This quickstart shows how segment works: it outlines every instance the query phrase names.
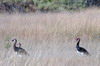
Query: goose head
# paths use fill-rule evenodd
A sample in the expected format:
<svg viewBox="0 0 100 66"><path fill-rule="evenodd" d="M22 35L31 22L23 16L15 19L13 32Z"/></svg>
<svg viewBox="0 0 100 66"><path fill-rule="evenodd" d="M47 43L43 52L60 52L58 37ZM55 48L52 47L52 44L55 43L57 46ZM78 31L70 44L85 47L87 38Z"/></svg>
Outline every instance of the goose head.
<svg viewBox="0 0 100 66"><path fill-rule="evenodd" d="M80 41L80 38L77 38L76 41Z"/></svg>

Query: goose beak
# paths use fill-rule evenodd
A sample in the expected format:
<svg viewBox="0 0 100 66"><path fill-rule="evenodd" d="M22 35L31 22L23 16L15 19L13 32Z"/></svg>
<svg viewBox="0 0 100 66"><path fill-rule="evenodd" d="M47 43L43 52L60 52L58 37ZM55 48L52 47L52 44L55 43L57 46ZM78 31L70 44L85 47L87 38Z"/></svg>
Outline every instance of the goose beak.
<svg viewBox="0 0 100 66"><path fill-rule="evenodd" d="M15 39L11 40L14 41L14 40Z"/></svg>
<svg viewBox="0 0 100 66"><path fill-rule="evenodd" d="M75 40L78 41L78 38Z"/></svg>
<svg viewBox="0 0 100 66"><path fill-rule="evenodd" d="M77 38L76 41L80 40L80 38Z"/></svg>

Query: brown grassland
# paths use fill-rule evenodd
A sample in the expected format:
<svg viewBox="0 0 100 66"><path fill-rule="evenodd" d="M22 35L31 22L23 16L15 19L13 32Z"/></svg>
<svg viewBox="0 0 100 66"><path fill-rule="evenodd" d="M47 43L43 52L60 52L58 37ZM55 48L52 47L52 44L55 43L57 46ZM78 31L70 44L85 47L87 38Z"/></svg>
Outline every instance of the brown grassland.
<svg viewBox="0 0 100 66"><path fill-rule="evenodd" d="M92 9L90 9L78 12L69 12L51 13L39 13L21 14L17 14L19 13L13 14L0 14L0 66L100 66L100 9L94 8ZM10 41L14 38L15 38L19 41L18 42L22 43L22 47L31 55L29 56L25 56L21 57L21 58L17 56L13 50L12 45L13 47L13 42ZM88 50L91 55L89 56L80 56L76 53L76 49L75 47L77 42L76 42L75 38L79 37L81 38L81 42L80 45Z"/></svg>

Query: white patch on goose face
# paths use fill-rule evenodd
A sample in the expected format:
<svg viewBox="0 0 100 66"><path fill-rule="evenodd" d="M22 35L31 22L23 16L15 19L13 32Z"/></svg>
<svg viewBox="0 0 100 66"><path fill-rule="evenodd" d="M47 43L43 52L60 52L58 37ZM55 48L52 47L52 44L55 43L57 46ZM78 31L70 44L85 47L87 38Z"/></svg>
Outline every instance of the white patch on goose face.
<svg viewBox="0 0 100 66"><path fill-rule="evenodd" d="M16 44L16 47L20 47L20 45L18 44Z"/></svg>

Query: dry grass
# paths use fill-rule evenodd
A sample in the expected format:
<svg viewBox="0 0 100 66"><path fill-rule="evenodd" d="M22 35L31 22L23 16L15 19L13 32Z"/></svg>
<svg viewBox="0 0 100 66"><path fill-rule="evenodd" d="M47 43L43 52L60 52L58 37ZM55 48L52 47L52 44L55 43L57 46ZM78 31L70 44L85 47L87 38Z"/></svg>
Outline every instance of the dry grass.
<svg viewBox="0 0 100 66"><path fill-rule="evenodd" d="M12 15L6 14L0 14L0 54L0 66L100 66L100 54L99 49L100 51L100 45L98 40L100 40L100 10L98 9L90 9L88 10L79 12L71 13L67 12L57 13L49 13L43 14L45 13L40 13L32 14L34 13L26 14L10 14ZM22 45L30 55L29 57L24 57L20 58L17 56L15 54L12 48L13 43L10 41L14 38L18 38L18 42L22 43ZM90 52L91 56L81 56L77 55L75 48L76 43L75 39L77 38L75 37L79 37L82 39L81 42L81 46L84 46Z"/></svg>

